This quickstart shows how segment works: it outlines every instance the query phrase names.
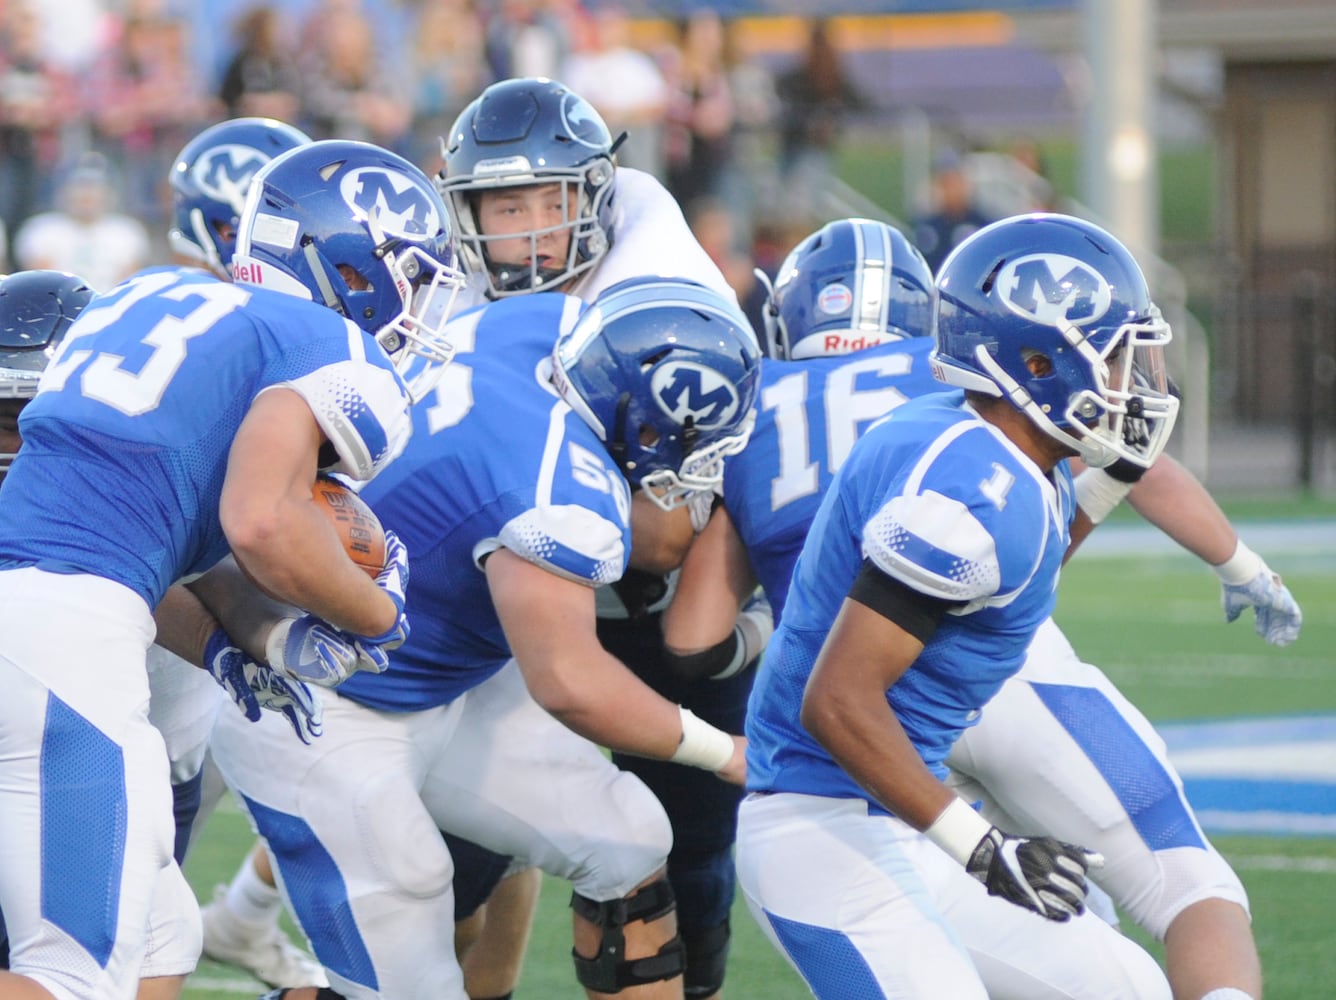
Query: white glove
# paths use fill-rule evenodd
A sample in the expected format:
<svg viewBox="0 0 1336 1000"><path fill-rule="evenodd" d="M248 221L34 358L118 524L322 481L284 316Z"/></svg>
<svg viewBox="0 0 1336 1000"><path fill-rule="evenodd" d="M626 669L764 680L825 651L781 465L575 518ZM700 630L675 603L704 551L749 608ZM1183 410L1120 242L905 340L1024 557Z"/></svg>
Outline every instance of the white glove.
<svg viewBox="0 0 1336 1000"><path fill-rule="evenodd" d="M296 679L326 687L335 687L357 672L381 673L388 667L388 656L381 647L360 640L335 628L316 616L306 614L296 618L284 619L271 631L266 644L266 658L271 666Z"/></svg>
<svg viewBox="0 0 1336 1000"><path fill-rule="evenodd" d="M1278 575L1270 570L1263 560L1240 541L1233 556L1223 564L1213 567L1222 581L1222 605L1227 623L1235 621L1246 608L1255 608L1255 631L1270 644L1278 646L1288 645L1297 639L1302 625L1302 611Z"/></svg>

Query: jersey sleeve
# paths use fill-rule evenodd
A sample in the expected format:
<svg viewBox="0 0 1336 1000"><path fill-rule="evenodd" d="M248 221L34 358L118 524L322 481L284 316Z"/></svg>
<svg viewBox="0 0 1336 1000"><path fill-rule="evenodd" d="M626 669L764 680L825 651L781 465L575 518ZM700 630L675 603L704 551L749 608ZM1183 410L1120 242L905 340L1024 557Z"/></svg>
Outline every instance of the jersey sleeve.
<svg viewBox="0 0 1336 1000"><path fill-rule="evenodd" d="M990 531L964 502L929 490L920 494L895 496L873 515L864 532L864 556L889 576L926 595L954 602L968 603L993 595L1000 587L1001 575L996 544Z"/></svg>
<svg viewBox="0 0 1336 1000"><path fill-rule="evenodd" d="M372 342L359 328L330 312L331 317L344 325L348 349L345 357L275 383L296 391L306 401L321 429L337 455L337 463L326 471L339 472L357 481L368 481L403 451L412 429L407 392L400 377L384 355L367 351Z"/></svg>
<svg viewBox="0 0 1336 1000"><path fill-rule="evenodd" d="M960 436L941 451L921 460L905 479L905 485L876 510L864 526L863 552L881 571L926 595L964 605L959 613L967 613L985 605L1004 604L1031 578L1045 551L1056 493L1042 489L1037 471L1026 467L1010 452L991 445L992 438L981 431Z"/></svg>
<svg viewBox="0 0 1336 1000"><path fill-rule="evenodd" d="M503 546L521 557L562 577L588 586L598 586L616 581L625 571L627 551L622 528L596 511L578 505L558 505L532 508L507 522L492 546L483 542L482 551L475 551L475 560L479 560L488 550Z"/></svg>

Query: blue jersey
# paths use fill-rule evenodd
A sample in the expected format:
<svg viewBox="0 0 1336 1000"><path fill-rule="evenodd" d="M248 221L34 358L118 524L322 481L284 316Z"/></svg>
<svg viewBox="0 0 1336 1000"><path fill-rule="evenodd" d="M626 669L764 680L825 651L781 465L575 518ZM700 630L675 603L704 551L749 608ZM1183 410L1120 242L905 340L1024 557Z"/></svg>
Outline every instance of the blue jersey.
<svg viewBox="0 0 1336 1000"><path fill-rule="evenodd" d="M724 502L778 621L782 614L794 565L822 496L859 437L905 400L947 388L930 373L927 356L934 344L931 338L923 337L877 346L846 356L795 361L764 360L756 424L744 452L725 461Z"/></svg>
<svg viewBox="0 0 1336 1000"><path fill-rule="evenodd" d="M123 583L155 607L169 585L185 575L206 571L230 551L217 514L231 444L255 397L267 389L283 386L302 395L338 457L329 467L357 479L368 479L400 451L410 430L407 392L392 364L370 336L328 308L268 290L224 282L198 271L161 268L142 272L96 299L80 314L41 379L37 396L23 409L19 425L24 443L0 491L0 568L34 565L55 572L93 574Z"/></svg>
<svg viewBox="0 0 1336 1000"><path fill-rule="evenodd" d="M966 406L960 392L939 392L907 402L857 442L822 500L795 567L784 616L767 649L753 689L747 720L749 789L867 798L865 791L805 732L798 719L804 688L824 640L865 559L914 590L955 604L911 666L885 694L917 752L933 772L945 776L944 759L954 741L1008 676L1019 670L1033 633L1053 608L1059 569L1069 541L1069 523L1075 507L1068 463L1060 462L1051 476L1046 476L1005 437Z"/></svg>
<svg viewBox="0 0 1336 1000"><path fill-rule="evenodd" d="M594 432L559 398L549 382L551 352L560 332L574 323L584 303L554 292L499 300L452 320L448 333L458 352L436 389L414 407L414 437L402 456L361 494L386 526L404 541L412 563L406 609L411 626L409 641L392 653L390 669L380 675L355 675L339 687L340 693L374 708L390 711L415 711L449 702L495 673L512 655L490 596L481 560L500 546L564 578L595 586L620 579L630 550L630 496L627 482Z"/></svg>

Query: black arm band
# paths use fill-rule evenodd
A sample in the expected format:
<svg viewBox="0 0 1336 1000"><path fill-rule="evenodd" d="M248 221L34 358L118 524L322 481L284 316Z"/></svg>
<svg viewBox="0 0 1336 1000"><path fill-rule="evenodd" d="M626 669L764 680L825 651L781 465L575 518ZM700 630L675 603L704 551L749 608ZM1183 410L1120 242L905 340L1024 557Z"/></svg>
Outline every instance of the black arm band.
<svg viewBox="0 0 1336 1000"><path fill-rule="evenodd" d="M726 639L705 650L690 654L678 654L667 648L664 649L664 660L674 675L685 680L693 680L713 676L732 664L734 657L738 655L739 633L734 627Z"/></svg>
<svg viewBox="0 0 1336 1000"><path fill-rule="evenodd" d="M888 575L869 560L864 560L863 567L848 594L849 599L857 601L891 621L925 645L934 633L943 616L955 603L921 593Z"/></svg>

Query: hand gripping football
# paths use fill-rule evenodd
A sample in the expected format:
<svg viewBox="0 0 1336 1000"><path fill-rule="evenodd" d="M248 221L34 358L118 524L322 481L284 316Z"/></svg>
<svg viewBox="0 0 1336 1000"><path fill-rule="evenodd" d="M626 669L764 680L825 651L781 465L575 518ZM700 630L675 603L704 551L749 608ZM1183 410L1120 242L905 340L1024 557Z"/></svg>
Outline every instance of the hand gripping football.
<svg viewBox="0 0 1336 1000"><path fill-rule="evenodd" d="M314 502L326 515L335 529L349 558L374 579L383 569L386 555L386 542L384 530L375 513L353 490L336 480L321 476L315 481L312 494Z"/></svg>

